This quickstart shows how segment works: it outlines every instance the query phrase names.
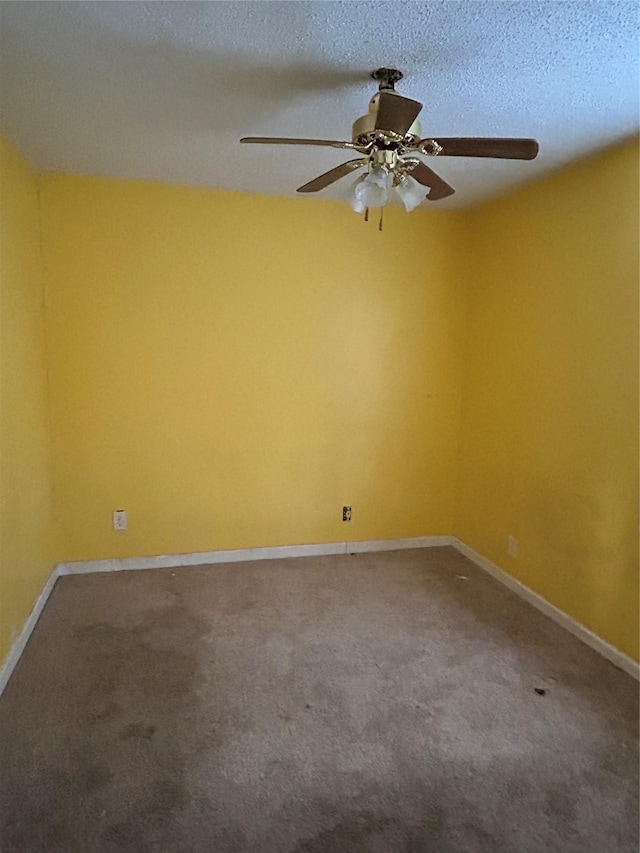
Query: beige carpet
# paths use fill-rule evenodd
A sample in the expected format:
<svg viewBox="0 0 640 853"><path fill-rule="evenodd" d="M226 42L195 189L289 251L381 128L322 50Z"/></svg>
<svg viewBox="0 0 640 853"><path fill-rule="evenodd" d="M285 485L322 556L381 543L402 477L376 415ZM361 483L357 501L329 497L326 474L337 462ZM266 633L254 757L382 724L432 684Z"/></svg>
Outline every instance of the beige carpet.
<svg viewBox="0 0 640 853"><path fill-rule="evenodd" d="M215 853L390 853L466 851L547 851L608 853L638 850L638 690L635 682L480 571L450 548L61 578L0 704L1 850L8 851L169 851Z"/></svg>

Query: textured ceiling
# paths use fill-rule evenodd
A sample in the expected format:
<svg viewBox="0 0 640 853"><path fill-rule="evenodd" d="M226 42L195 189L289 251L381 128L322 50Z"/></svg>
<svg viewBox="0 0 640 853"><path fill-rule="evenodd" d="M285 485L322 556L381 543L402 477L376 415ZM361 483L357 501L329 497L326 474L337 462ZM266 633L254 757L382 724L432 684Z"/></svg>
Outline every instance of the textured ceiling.
<svg viewBox="0 0 640 853"><path fill-rule="evenodd" d="M348 158L335 149L240 146L241 135L278 135L349 139L352 121L364 112L376 86L367 76L379 65L396 66L406 73L398 91L425 103L421 118L423 135L534 136L542 149L536 162L447 159L429 161L458 192L437 207L463 206L496 193L638 130L638 5L634 2L481 2L467 2L0 2L0 125L31 162L40 169L136 178L283 194ZM345 179L320 195L343 198L353 179Z"/></svg>

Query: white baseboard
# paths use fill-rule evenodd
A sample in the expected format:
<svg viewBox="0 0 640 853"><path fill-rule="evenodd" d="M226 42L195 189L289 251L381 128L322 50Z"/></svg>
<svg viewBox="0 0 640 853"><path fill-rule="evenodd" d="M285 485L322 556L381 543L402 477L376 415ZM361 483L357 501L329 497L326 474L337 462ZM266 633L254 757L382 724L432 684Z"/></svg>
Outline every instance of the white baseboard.
<svg viewBox="0 0 640 853"><path fill-rule="evenodd" d="M91 573L176 567L286 558L387 551L452 545L461 553L506 586L634 678L640 679L640 667L634 660L608 643L455 537L449 536L428 536L381 540L374 540L227 550L156 556L60 563L56 565L44 586L17 640L0 669L0 697L9 680L59 576Z"/></svg>
<svg viewBox="0 0 640 853"><path fill-rule="evenodd" d="M431 547L438 547L447 546L452 544L452 538L449 536L431 536L427 537L421 537L403 538L387 540L371 540L346 542L346 553L353 554L353 553L376 552Z"/></svg>
<svg viewBox="0 0 640 853"><path fill-rule="evenodd" d="M516 594L542 612L615 665L636 679L640 681L640 665L630 657L601 638L573 618L500 568L489 560L455 537L451 537L451 544L466 557Z"/></svg>
<svg viewBox="0 0 640 853"><path fill-rule="evenodd" d="M155 556L59 563L56 567L59 575L81 574L101 572L194 566L235 562L344 554L442 546L451 544L451 536L432 536L382 540L373 540L252 548Z"/></svg>
<svg viewBox="0 0 640 853"><path fill-rule="evenodd" d="M55 585L58 575L57 568L53 569L40 593L30 614L24 624L17 640L12 647L0 670L0 697L4 690L36 625L39 618Z"/></svg>
<svg viewBox="0 0 640 853"><path fill-rule="evenodd" d="M98 572L107 572L195 566L224 563L309 556L316 556L342 554L346 553L346 542L335 543L269 547L259 548L224 550L166 555L60 563L57 567L60 575L83 574Z"/></svg>

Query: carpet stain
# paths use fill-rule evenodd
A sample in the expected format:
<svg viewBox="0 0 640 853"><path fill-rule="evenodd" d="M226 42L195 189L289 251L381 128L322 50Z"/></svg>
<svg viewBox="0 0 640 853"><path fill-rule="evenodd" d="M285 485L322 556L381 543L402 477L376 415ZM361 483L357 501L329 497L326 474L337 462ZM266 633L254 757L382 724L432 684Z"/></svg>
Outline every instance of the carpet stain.
<svg viewBox="0 0 640 853"><path fill-rule="evenodd" d="M87 696L85 701L75 709L75 715L78 725L83 726L92 726L96 724L110 720L118 716L123 712L119 705L108 698L103 690L97 691L93 691Z"/></svg>
<svg viewBox="0 0 640 853"><path fill-rule="evenodd" d="M554 816L569 825L577 820L579 794L568 790L561 786L557 786L546 792L544 796L544 808L545 814Z"/></svg>
<svg viewBox="0 0 640 853"><path fill-rule="evenodd" d="M152 849L145 839L145 832L146 828L143 822L137 817L129 820L111 824L102 834L100 840L100 849L107 851L136 851L136 853L147 853Z"/></svg>
<svg viewBox="0 0 640 853"><path fill-rule="evenodd" d="M348 853L368 853L371 849L370 842L373 836L382 835L392 822L388 818L377 816L368 812L363 812L348 819L344 819L330 828L298 844L293 853Z"/></svg>
<svg viewBox="0 0 640 853"><path fill-rule="evenodd" d="M84 681L65 684L64 718L55 716L47 730L26 732L32 745L31 773L37 782L36 795L25 797L18 788L0 786L3 802L3 821L8 843L5 849L18 851L120 849L148 850L149 826L180 814L184 801L185 758L178 734L178 722L191 707L197 660L193 645L207 630L206 622L189 613L182 602L174 601L170 605L144 612L141 620L131 624L113 624L103 619L80 625L70 632L70 642L80 660ZM3 757L13 776L28 747L21 735L22 749L3 742ZM160 708L164 730L156 752L152 744L158 740L156 724L140 723L141 719L153 717ZM35 721L46 708L30 707L28 717ZM164 768L167 776L157 778ZM139 752L143 743L147 752Z"/></svg>
<svg viewBox="0 0 640 853"><path fill-rule="evenodd" d="M120 738L125 740L130 739L138 739L150 741L154 734L156 727L153 725L146 726L134 723L131 723L120 731Z"/></svg>

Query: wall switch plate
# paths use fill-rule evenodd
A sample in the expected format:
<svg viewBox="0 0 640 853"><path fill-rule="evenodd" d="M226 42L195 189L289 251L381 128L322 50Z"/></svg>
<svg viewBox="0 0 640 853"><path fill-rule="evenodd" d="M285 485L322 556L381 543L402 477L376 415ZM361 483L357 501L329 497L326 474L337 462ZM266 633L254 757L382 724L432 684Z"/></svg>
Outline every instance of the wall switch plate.
<svg viewBox="0 0 640 853"><path fill-rule="evenodd" d="M517 558L518 554L518 541L514 536L509 536L508 541L508 555L514 558Z"/></svg>
<svg viewBox="0 0 640 853"><path fill-rule="evenodd" d="M351 521L351 517L352 513L351 506L343 506L343 519L342 517L343 522L346 522Z"/></svg>
<svg viewBox="0 0 640 853"><path fill-rule="evenodd" d="M120 509L113 512L113 529L116 531L126 531L128 526L127 514L125 510Z"/></svg>

